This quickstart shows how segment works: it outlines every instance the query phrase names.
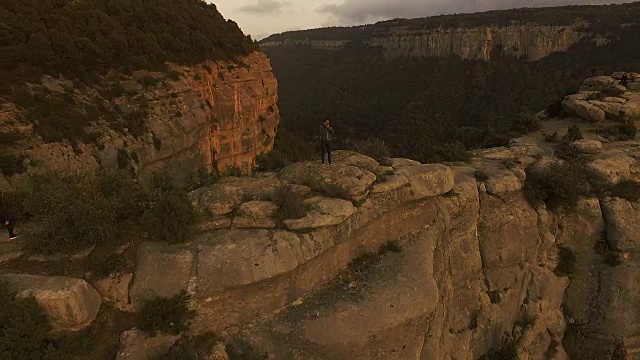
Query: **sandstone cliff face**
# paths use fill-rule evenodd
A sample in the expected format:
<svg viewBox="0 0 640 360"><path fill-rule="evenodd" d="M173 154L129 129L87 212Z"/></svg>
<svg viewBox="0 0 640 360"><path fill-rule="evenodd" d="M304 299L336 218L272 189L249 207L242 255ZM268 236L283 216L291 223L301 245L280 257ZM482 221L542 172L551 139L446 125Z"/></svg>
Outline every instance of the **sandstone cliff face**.
<svg viewBox="0 0 640 360"><path fill-rule="evenodd" d="M173 296L185 290L193 296L190 305L198 313L192 330L223 333L228 346L240 341L275 359L381 359L416 360L475 359L501 348L520 359L580 359L609 360L616 345L626 349L633 360L638 358L639 267L638 260L640 201L616 196L582 197L573 213L529 204L522 192L527 177L554 162L555 144L544 142L542 131L511 141L508 147L476 150L467 165L426 165L407 159L393 159L388 168L365 156L349 152L336 152L334 165L323 166L317 162L296 163L278 172L243 178L228 177L208 188L192 191L189 199L211 216L199 226L203 232L187 244L173 245L149 241L139 245L134 273L119 274L94 284L103 302L128 313L137 311L146 299ZM636 141L610 141L590 131L592 124L571 119L546 121L543 132L564 131L571 124L580 127L586 139L569 144L589 156L584 170L610 185L626 181L640 182L640 144ZM152 338L130 331L123 333L120 354L161 354L176 338ZM279 219L275 193L284 188L305 198L305 215L298 219ZM76 297L74 308L96 310L95 292L91 297ZM43 299L42 307L60 309L58 299Z"/></svg>
<svg viewBox="0 0 640 360"><path fill-rule="evenodd" d="M488 60L498 55L508 55L532 60L536 60L547 56L554 52L565 51L582 39L591 35L581 29L579 24L568 26L544 26L533 24L524 24L502 27L494 26L478 28L456 28L425 30L417 30L399 26L381 30L374 31L373 35L363 40L346 40L342 39L320 40L311 39L301 40L281 40L265 42L261 45L265 48L280 46L305 46L327 50L335 50L351 45L364 45L381 49L384 55L389 58L394 58L414 56L421 57L437 57L458 56L465 59L476 60Z"/></svg>
<svg viewBox="0 0 640 360"><path fill-rule="evenodd" d="M25 173L0 176L0 189L9 187L40 171L49 170L60 173L70 173L82 170L125 168L141 176L162 168L192 169L217 167L222 172L227 166L252 167L256 156L271 149L279 120L277 83L268 60L263 53L254 53L239 60L237 64L221 62L208 62L190 68L169 64L169 73L142 71L134 72L132 77L109 73L88 88L61 78L43 77L41 84L32 85L32 90L60 96L70 94L76 102L102 106L108 112L134 117L142 111L146 111L143 128L135 135L131 128L123 132L114 130L107 123L108 114L91 125L92 139L73 146L66 142L45 143L34 130L34 123L24 118L24 110L10 103L3 103L0 115L0 132L7 134L19 133L21 138L11 150L13 156L25 157ZM117 86L120 92L117 96L104 95Z"/></svg>
<svg viewBox="0 0 640 360"><path fill-rule="evenodd" d="M548 353L550 359L567 359L562 344L565 327L561 306L568 280L553 273L556 263L556 238L544 227L547 211L532 209L519 191L522 183L508 170L490 178L502 191L490 195L474 177L474 168L423 164L396 158L391 169L371 165L372 159L349 153L336 153L336 164L328 168L317 163L295 164L276 175L256 179L250 187L240 179L231 179L210 189L202 189L191 194L194 203L216 213L207 227L211 232L182 247L148 243L139 248L138 264L130 294L134 306L149 297L174 295L185 289L193 294L198 317L195 326L201 330L228 331L278 359L474 359L499 346L507 333L514 337L522 359L540 359ZM274 229L275 224L261 224L262 230L244 229L243 214L232 209L251 207L270 198L270 193L290 182L309 198L308 221L285 222L285 229ZM313 194L325 194L330 188L338 198L324 198L325 206L318 206ZM515 188L499 186L509 176L515 177ZM477 161L498 163L489 153ZM308 173L317 172L319 179L309 184ZM386 248L378 258L364 255ZM518 157L507 149L508 157Z"/></svg>

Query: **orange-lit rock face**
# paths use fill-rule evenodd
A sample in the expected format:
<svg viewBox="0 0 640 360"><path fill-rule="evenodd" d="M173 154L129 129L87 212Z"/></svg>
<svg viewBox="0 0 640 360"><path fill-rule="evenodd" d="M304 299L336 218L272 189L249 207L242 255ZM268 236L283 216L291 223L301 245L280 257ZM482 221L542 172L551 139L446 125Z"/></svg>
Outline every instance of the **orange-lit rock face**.
<svg viewBox="0 0 640 360"><path fill-rule="evenodd" d="M209 164L217 164L219 170L223 171L230 165L248 168L252 166L257 155L271 149L279 121L277 83L269 62L263 54L254 53L243 60L249 66L228 70L225 65L207 64L211 70L200 67L193 69L203 79L192 83L192 87L200 92L200 96L211 106L210 130L207 138L203 139L201 150Z"/></svg>
<svg viewBox="0 0 640 360"><path fill-rule="evenodd" d="M56 79L45 75L35 89L54 96L72 95L76 104L99 106L104 110L97 123L86 120L94 135L90 140L81 140L73 149L69 141L45 142L34 129L34 125L24 110L11 103L0 103L0 134L20 133L20 139L9 147L12 156L24 158L24 171L7 175L0 174L0 189L15 186L33 174L47 169L59 173L73 173L84 170L109 169L125 169L142 176L161 169L170 169L182 174L202 168L224 171L230 166L236 166L246 171L251 169L258 154L271 150L279 121L277 82L268 59L263 53L255 52L232 63L211 61L194 66L182 66L167 64L169 70L164 72L135 71L130 76L112 73L106 75L86 88L63 78ZM113 113L124 117L146 112L137 131L115 131L114 123L108 119ZM119 92L115 97L112 90L117 87Z"/></svg>

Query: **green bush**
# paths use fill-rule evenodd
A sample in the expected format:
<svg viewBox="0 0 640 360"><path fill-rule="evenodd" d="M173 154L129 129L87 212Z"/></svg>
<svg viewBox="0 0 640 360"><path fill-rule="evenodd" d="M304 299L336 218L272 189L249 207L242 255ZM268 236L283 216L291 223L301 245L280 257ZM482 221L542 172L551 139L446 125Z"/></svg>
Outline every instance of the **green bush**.
<svg viewBox="0 0 640 360"><path fill-rule="evenodd" d="M89 257L89 266L94 276L95 276L99 279L105 278L114 273L120 272L126 267L127 263L126 259L120 254L99 252L94 250Z"/></svg>
<svg viewBox="0 0 640 360"><path fill-rule="evenodd" d="M541 172L529 172L525 181L524 190L525 197L534 206L538 206L544 203L552 207L563 207L568 210L573 210L580 197L588 194L590 189L588 181L583 168L576 164L572 163L563 164L557 163L553 163L548 168Z"/></svg>
<svg viewBox="0 0 640 360"><path fill-rule="evenodd" d="M26 169L24 165L25 156L19 155L14 155L4 154L0 156L0 172L6 176L12 176L16 174L24 173Z"/></svg>
<svg viewBox="0 0 640 360"><path fill-rule="evenodd" d="M286 186L278 189L275 194L273 201L275 203L279 206L278 216L279 220L296 219L303 218L306 214L306 206L304 203L304 197L297 192L293 190L291 186Z"/></svg>
<svg viewBox="0 0 640 360"><path fill-rule="evenodd" d="M483 182L488 180L489 178L489 174L483 170L479 169L477 169L474 174L475 177L477 181Z"/></svg>
<svg viewBox="0 0 640 360"><path fill-rule="evenodd" d="M160 241L165 241L171 243L176 243L185 242L191 233L191 227L197 220L197 213L190 201L186 192L178 188L172 178L166 174L157 173L153 174L147 186L148 198L141 221L142 229L148 233L153 240Z"/></svg>
<svg viewBox="0 0 640 360"><path fill-rule="evenodd" d="M256 159L256 170L261 171L267 172L280 170L291 163L283 152L277 149L271 151L260 155Z"/></svg>
<svg viewBox="0 0 640 360"><path fill-rule="evenodd" d="M564 247L559 247L558 252L558 263L553 272L558 276L569 276L574 274L576 269L576 265L577 259L575 254L570 248Z"/></svg>
<svg viewBox="0 0 640 360"><path fill-rule="evenodd" d="M354 151L370 157L377 161L384 166L390 166L391 164L390 159L391 155L391 151L389 147L385 144L384 140L377 138L372 139L368 139L363 141L355 141L349 142L349 148Z"/></svg>
<svg viewBox="0 0 640 360"><path fill-rule="evenodd" d="M616 197L622 198L627 200L631 202L635 202L640 201L640 182L628 181L622 181L617 184L610 189L610 195Z"/></svg>
<svg viewBox="0 0 640 360"><path fill-rule="evenodd" d="M589 160L591 156L583 153L576 148L576 147L571 144L566 142L562 142L562 143L558 145L554 152L555 156L561 159L571 162L575 162L582 165Z"/></svg>
<svg viewBox="0 0 640 360"><path fill-rule="evenodd" d="M219 340L213 333L205 333L200 335L190 336L183 336L170 348L167 354L157 357L156 360L196 360L205 359L209 354L214 346Z"/></svg>
<svg viewBox="0 0 640 360"><path fill-rule="evenodd" d="M225 170L222 175L222 176L227 177L242 177L247 175L247 172L240 167L235 165L230 165L232 166L227 166Z"/></svg>
<svg viewBox="0 0 640 360"><path fill-rule="evenodd" d="M188 302L191 298L184 290L181 293L170 298L158 298L151 300L145 301L140 310L138 320L138 326L141 330L153 335L157 334L158 332L177 335L188 330L191 321L195 315L195 311L188 309Z"/></svg>
<svg viewBox="0 0 640 360"><path fill-rule="evenodd" d="M34 177L28 185L23 199L18 195L3 195L3 202L15 201L9 197L17 198L22 204L15 204L13 212L29 213L32 217L34 237L27 245L29 251L44 253L71 253L96 245L112 249L127 242L132 234L139 229L144 230L156 240L173 243L185 241L190 233L191 225L197 221L197 213L191 204L185 191L177 187L166 174L154 174L148 182L141 183L131 178L127 173L121 171L112 173L102 172L64 177L53 175Z"/></svg>
<svg viewBox="0 0 640 360"><path fill-rule="evenodd" d="M53 176L43 176L34 178L29 185L30 190L25 200L25 210L32 215L36 224L34 237L28 246L30 250L45 253L70 252L81 250L93 245L116 246L126 241L127 232L136 219L142 214L145 201L145 195L141 187L125 174L120 172L111 174L101 173L65 177Z"/></svg>
<svg viewBox="0 0 640 360"><path fill-rule="evenodd" d="M598 128L596 132L599 134L616 141L626 141L633 140L637 136L638 130L636 127L631 124L625 124L618 124L610 126L603 128Z"/></svg>
<svg viewBox="0 0 640 360"><path fill-rule="evenodd" d="M583 136L580 129L577 125L572 125L568 127L567 134L565 134L565 136L561 139L565 142L568 143L583 139Z"/></svg>
<svg viewBox="0 0 640 360"><path fill-rule="evenodd" d="M524 111L517 114L513 120L512 127L515 132L519 134L525 134L533 132L542 129L542 123L538 117L528 111Z"/></svg>

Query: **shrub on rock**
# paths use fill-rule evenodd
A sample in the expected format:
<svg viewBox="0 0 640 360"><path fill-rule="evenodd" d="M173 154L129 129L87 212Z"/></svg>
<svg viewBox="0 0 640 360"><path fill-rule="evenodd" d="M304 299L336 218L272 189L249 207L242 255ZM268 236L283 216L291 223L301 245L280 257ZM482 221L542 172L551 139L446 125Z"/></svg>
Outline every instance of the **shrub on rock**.
<svg viewBox="0 0 640 360"><path fill-rule="evenodd" d="M155 240L176 243L184 242L190 234L191 226L197 221L197 212L193 207L186 193L177 187L168 175L154 174L149 183L149 195L142 220L142 228Z"/></svg>
<svg viewBox="0 0 640 360"><path fill-rule="evenodd" d="M304 203L304 197L299 193L293 190L292 186L286 186L277 190L274 197L273 202L278 205L278 217L280 220L295 219L300 219L306 215L306 207Z"/></svg>
<svg viewBox="0 0 640 360"><path fill-rule="evenodd" d="M580 166L574 163L560 164L562 163L552 163L547 168L542 171L538 171L528 172L524 188L525 195L527 199L532 205L537 206L543 203L553 207L563 207L569 210L574 209L580 197L589 193L589 184L584 171Z"/></svg>
<svg viewBox="0 0 640 360"><path fill-rule="evenodd" d="M159 332L176 335L188 330L191 321L195 315L195 311L188 309L188 303L190 296L183 290L181 293L170 298L159 298L145 301L139 313L138 326L141 330L153 335Z"/></svg>

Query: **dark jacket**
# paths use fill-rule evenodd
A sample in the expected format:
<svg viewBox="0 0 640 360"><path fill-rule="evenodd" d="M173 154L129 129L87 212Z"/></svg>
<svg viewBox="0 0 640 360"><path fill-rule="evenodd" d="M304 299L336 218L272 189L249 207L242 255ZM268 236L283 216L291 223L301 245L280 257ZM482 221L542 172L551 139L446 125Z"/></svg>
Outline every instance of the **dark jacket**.
<svg viewBox="0 0 640 360"><path fill-rule="evenodd" d="M328 128L328 130L324 125L320 127L320 137L321 141L331 141L333 137L333 134L334 132L332 128Z"/></svg>

